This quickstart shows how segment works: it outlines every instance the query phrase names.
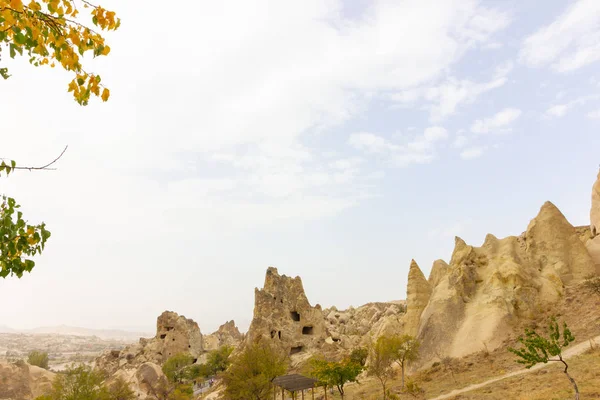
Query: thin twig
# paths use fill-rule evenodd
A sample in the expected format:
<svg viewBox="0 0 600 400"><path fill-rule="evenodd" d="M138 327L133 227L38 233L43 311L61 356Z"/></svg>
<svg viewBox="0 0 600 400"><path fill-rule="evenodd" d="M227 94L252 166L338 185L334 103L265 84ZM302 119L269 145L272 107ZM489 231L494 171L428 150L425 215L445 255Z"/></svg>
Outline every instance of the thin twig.
<svg viewBox="0 0 600 400"><path fill-rule="evenodd" d="M63 156L66 151L68 147L68 145L67 145L60 154L59 156L52 161L47 164L43 166L37 167L33 167L15 166L14 169L27 170L31 171L34 170L54 170L57 168L48 168L55 163Z"/></svg>

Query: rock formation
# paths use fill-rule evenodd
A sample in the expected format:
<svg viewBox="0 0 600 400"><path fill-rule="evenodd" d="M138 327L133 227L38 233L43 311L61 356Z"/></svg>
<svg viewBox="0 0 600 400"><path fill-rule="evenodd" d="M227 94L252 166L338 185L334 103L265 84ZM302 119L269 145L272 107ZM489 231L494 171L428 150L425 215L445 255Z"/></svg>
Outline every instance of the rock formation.
<svg viewBox="0 0 600 400"><path fill-rule="evenodd" d="M592 237L595 237L600 234L600 172L596 181L592 189L592 203L590 215Z"/></svg>
<svg viewBox="0 0 600 400"><path fill-rule="evenodd" d="M376 338L382 335L392 335L402 333L403 323L402 318L404 315L404 305L391 303L376 302L366 304L357 308L351 307L348 310L340 311L335 307L325 309L323 313L326 319L326 325L330 335L325 342L331 344L336 343L343 350L350 351L359 346L366 346L371 338Z"/></svg>
<svg viewBox="0 0 600 400"><path fill-rule="evenodd" d="M261 340L266 340L290 354L293 362L310 355L311 351L322 346L329 335L326 329L322 311L320 305L311 306L305 294L300 276L293 278L283 275L279 275L277 269L270 266L267 270L263 290L255 289L255 304L253 318L245 342L255 342Z"/></svg>
<svg viewBox="0 0 600 400"><path fill-rule="evenodd" d="M448 274L449 270L449 265L443 260L439 259L434 261L428 280L429 283L432 289L436 287L442 279L442 278Z"/></svg>
<svg viewBox="0 0 600 400"><path fill-rule="evenodd" d="M116 350L106 352L96 359L96 367L104 371L109 377L108 382L114 381L117 377L121 377L129 383L139 398L148 400L157 398L157 391L166 382L160 366L170 357L179 353L188 353L197 360L204 352L202 336L197 323L173 312L165 311L157 318L157 331L155 337L150 339L141 338L139 343L129 346L120 351Z"/></svg>
<svg viewBox="0 0 600 400"><path fill-rule="evenodd" d="M51 388L55 374L42 368L30 365L22 361L12 363L0 363L0 400L31 400L37 397L48 393Z"/></svg>
<svg viewBox="0 0 600 400"><path fill-rule="evenodd" d="M422 342L423 359L445 355L460 357L479 350L485 346L490 350L500 345L512 329L512 324L518 320L534 318L541 310L545 310L560 299L565 284L578 282L595 271L593 262L577 232L554 205L548 202L544 204L539 213L530 223L526 232L522 236L499 239L489 233L481 247L470 246L457 237L448 272L433 289L428 303L421 315L418 336ZM422 300L426 298L422 275L415 264L409 274L407 325L414 330L414 316L418 314L423 300L416 301L418 292L416 288L420 284Z"/></svg>
<svg viewBox="0 0 600 400"><path fill-rule="evenodd" d="M407 289L407 305L406 314L404 318L405 324L404 329L404 333L409 335L416 336L420 325L421 314L428 304L432 291L430 283L429 283L414 259L411 262L408 278Z"/></svg>
<svg viewBox="0 0 600 400"><path fill-rule="evenodd" d="M204 350L207 351L215 350L223 346L229 346L236 347L240 344L244 337L240 332L233 320L231 320L220 326L218 330L209 335L203 335Z"/></svg>

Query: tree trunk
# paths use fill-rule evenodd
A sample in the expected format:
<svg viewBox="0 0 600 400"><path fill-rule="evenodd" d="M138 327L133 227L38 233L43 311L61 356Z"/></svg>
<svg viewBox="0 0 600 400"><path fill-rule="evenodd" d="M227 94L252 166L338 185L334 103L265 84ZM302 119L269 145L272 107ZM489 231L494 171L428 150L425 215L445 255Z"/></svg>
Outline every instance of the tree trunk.
<svg viewBox="0 0 600 400"><path fill-rule="evenodd" d="M386 400L386 387L384 382L382 382L383 394L383 400Z"/></svg>
<svg viewBox="0 0 600 400"><path fill-rule="evenodd" d="M578 387L574 379L569 375L568 370L568 364L561 358L563 357L559 355L559 359L565 366L564 372L567 377L570 381L574 388L575 392L575 400L579 400L580 399Z"/></svg>
<svg viewBox="0 0 600 400"><path fill-rule="evenodd" d="M404 390L405 384L405 370L404 363L402 363L401 366L401 373L402 377L401 382L402 386L401 386Z"/></svg>

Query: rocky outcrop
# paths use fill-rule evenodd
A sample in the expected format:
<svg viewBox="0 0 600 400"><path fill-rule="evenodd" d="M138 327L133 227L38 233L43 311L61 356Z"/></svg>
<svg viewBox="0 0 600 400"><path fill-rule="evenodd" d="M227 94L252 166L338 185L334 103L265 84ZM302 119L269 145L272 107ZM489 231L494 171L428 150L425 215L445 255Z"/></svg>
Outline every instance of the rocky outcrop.
<svg viewBox="0 0 600 400"><path fill-rule="evenodd" d="M434 262L428 279L429 285L430 283L431 288L435 288L439 283L442 279L444 277L448 274L449 270L449 265L443 260L439 259Z"/></svg>
<svg viewBox="0 0 600 400"><path fill-rule="evenodd" d="M209 335L203 335L204 346L204 350L207 351L215 350L223 346L237 347L242 341L244 337L240 332L233 320L231 320L220 326L218 330Z"/></svg>
<svg viewBox="0 0 600 400"><path fill-rule="evenodd" d="M407 289L407 305L406 314L404 318L405 324L404 329L404 333L409 335L416 336L418 332L422 312L426 307L429 301L432 292L430 283L427 280L414 259L411 262L408 278Z"/></svg>
<svg viewBox="0 0 600 400"><path fill-rule="evenodd" d="M352 307L346 310L340 311L336 307L332 307L323 311L326 321L326 326L330 336L326 339L326 343L331 344L338 344L341 349L350 351L359 346L366 346L369 340L378 338L378 336L400 334L403 330L403 323L402 319L405 308L403 304L377 302L375 303L369 303L356 308Z"/></svg>
<svg viewBox="0 0 600 400"><path fill-rule="evenodd" d="M296 362L306 357L325 344L325 340L329 335L325 326L325 322L320 305L311 306L305 294L300 276L293 278L279 274L276 268L270 266L267 270L263 289L255 289L255 304L253 318L245 342L254 342L265 340L287 352L292 358L292 362Z"/></svg>
<svg viewBox="0 0 600 400"><path fill-rule="evenodd" d="M592 237L600 236L600 172L592 189L592 202L590 214Z"/></svg>
<svg viewBox="0 0 600 400"><path fill-rule="evenodd" d="M204 351L202 336L198 324L192 320L171 311L165 311L157 318L157 331L155 337L150 339L141 338L137 344L127 346L122 351L114 350L106 352L96 359L95 366L107 374L109 383L120 377L129 383L140 399L154 399L160 397L158 392L166 382L160 366L170 357L179 353L188 353L196 360L200 358Z"/></svg>
<svg viewBox="0 0 600 400"><path fill-rule="evenodd" d="M550 202L546 202L542 207L538 215L530 223L525 234L526 252L532 257L543 272L552 269L559 275L564 284L569 284L572 280L579 281L596 273L595 265L578 236L576 230L566 219L556 206Z"/></svg>
<svg viewBox="0 0 600 400"><path fill-rule="evenodd" d="M48 393L50 391L55 374L42 368L30 365L22 361L12 363L0 363L0 400L30 400Z"/></svg>
<svg viewBox="0 0 600 400"><path fill-rule="evenodd" d="M422 343L423 360L445 355L460 357L487 347L490 351L499 346L512 330L512 326L518 321L531 319L557 302L562 297L564 285L580 281L595 271L595 267L578 233L554 205L548 202L544 204L539 213L530 223L526 232L522 236L499 239L492 235L487 235L482 247L472 247L457 237L448 271L433 289L428 303L421 315L418 336ZM412 273L414 283L423 281L417 270L411 266L410 282ZM411 314L411 302L409 297L407 314Z"/></svg>

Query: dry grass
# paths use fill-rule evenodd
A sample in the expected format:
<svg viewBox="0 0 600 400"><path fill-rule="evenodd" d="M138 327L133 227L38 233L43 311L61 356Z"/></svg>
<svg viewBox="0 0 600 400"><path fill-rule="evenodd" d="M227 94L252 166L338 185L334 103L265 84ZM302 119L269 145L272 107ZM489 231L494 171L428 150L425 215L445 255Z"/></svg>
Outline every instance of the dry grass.
<svg viewBox="0 0 600 400"><path fill-rule="evenodd" d="M411 377L424 391L424 395L414 396L401 391L399 377L386 385L394 393L399 394L400 399L430 399L442 394L474 384L483 382L510 372L523 369L522 365L516 363L514 355L506 350L507 346L515 345L518 332L523 332L525 327L542 329L551 315L556 315L560 321L566 321L576 338L576 343L600 334L600 296L592 296L580 286L566 288L564 299L560 306L539 311L536 319L524 321L514 329L516 333L499 348L493 351L484 351L462 358L440 363L414 373ZM500 381L478 390L455 396L454 400L479 399L552 400L573 398L572 388L559 365L551 365L546 368ZM582 399L595 399L600 397L600 342L595 350L569 360L569 370L579 386ZM347 385L345 400L382 400L382 390L378 381L371 378L363 378L360 384ZM340 397L336 390L333 396L328 393L328 399L338 400ZM314 398L324 399L322 388Z"/></svg>

